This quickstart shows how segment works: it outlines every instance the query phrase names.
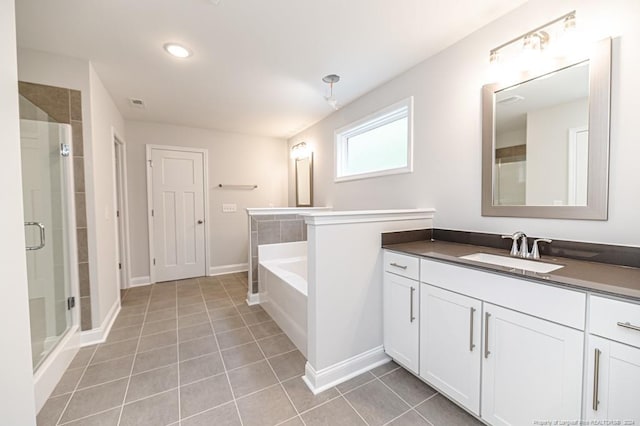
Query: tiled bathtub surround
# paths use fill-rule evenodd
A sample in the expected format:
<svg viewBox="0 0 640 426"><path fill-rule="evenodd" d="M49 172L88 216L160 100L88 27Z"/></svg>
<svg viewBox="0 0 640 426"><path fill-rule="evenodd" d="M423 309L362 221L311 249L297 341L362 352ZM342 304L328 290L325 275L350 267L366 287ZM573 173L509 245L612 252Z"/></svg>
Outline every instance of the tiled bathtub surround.
<svg viewBox="0 0 640 426"><path fill-rule="evenodd" d="M289 242L306 241L307 237L306 232L306 226L304 222L304 218L297 214L280 214L276 215L257 215L251 216L250 231L251 262L252 272L252 293L258 292L258 245L269 244L275 244Z"/></svg>
<svg viewBox="0 0 640 426"><path fill-rule="evenodd" d="M249 307L244 303L247 283L246 273L163 283L129 290L124 298L122 309L105 344L82 348L38 416L38 426L70 425L135 426L258 425L417 425L475 425L480 423L393 362L389 363L314 396L303 382L305 360L290 341L259 306Z"/></svg>
<svg viewBox="0 0 640 426"><path fill-rule="evenodd" d="M86 203L84 169L83 131L81 93L77 90L24 82L19 82L19 93L30 102L44 111L54 120L59 123L70 124L72 129L74 184L76 215L79 283L80 289L81 329L86 330L92 329L90 284L87 233ZM42 120L33 107L27 102L20 102L20 119Z"/></svg>

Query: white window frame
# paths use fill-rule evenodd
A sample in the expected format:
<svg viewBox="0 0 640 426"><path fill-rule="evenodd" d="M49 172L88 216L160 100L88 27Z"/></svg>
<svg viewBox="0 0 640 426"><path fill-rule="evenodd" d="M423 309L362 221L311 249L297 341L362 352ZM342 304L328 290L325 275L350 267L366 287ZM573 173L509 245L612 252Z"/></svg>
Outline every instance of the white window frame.
<svg viewBox="0 0 640 426"><path fill-rule="evenodd" d="M335 132L334 167L334 182L340 182L413 172L413 97L411 96L338 129ZM399 168L387 169L364 173L347 175L341 175L346 165L348 139L363 133L400 119L405 117L407 118L407 165Z"/></svg>

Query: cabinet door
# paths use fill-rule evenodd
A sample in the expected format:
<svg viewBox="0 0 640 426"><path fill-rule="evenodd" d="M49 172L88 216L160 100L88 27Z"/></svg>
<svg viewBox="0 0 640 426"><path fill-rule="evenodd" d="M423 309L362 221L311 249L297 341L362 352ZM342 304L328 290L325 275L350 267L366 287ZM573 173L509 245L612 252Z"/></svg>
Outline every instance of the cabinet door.
<svg viewBox="0 0 640 426"><path fill-rule="evenodd" d="M464 406L476 415L480 414L481 340L481 301L429 285L421 284L420 297L420 376L437 387L448 396Z"/></svg>
<svg viewBox="0 0 640 426"><path fill-rule="evenodd" d="M631 425L640 425L640 349L591 335L589 339L589 343L587 367L587 382L585 391L586 399L585 403L586 421L620 421L612 424Z"/></svg>
<svg viewBox="0 0 640 426"><path fill-rule="evenodd" d="M483 319L484 336L483 343L482 417L491 425L530 425L537 421L562 420L579 420L581 415L583 351L583 332L493 305L485 303Z"/></svg>
<svg viewBox="0 0 640 426"><path fill-rule="evenodd" d="M418 282L385 271L384 276L384 344L386 353L405 367L417 374L419 361L418 355L419 345L419 311L418 307L419 295L419 287Z"/></svg>

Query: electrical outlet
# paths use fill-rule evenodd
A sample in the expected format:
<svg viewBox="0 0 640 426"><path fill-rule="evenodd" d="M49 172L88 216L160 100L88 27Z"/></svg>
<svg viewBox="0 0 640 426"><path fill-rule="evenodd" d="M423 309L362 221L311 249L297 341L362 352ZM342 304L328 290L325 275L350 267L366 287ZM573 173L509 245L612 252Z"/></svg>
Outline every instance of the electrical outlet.
<svg viewBox="0 0 640 426"><path fill-rule="evenodd" d="M225 213L232 213L237 211L237 205L235 204L222 204L222 212Z"/></svg>

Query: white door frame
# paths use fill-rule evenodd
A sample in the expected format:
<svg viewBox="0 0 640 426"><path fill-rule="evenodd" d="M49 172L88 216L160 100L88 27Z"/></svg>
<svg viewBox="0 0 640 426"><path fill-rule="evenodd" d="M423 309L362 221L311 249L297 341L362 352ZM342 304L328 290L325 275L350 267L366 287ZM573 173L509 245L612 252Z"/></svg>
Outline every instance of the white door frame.
<svg viewBox="0 0 640 426"><path fill-rule="evenodd" d="M118 260L122 265L122 271L115 264L117 276L124 276L125 280L120 283L120 289L131 287L130 264L130 251L129 234L127 179L126 156L126 142L114 127L111 128L113 147L112 164L114 192L114 202L115 234L118 238L117 250ZM118 205L120 205L120 220L118 220L117 213ZM119 180L115 177L119 170ZM120 165L116 164L116 158L118 158Z"/></svg>
<svg viewBox="0 0 640 426"><path fill-rule="evenodd" d="M149 258L150 284L156 283L156 275L153 260L155 258L154 237L152 217L153 195L153 180L151 168L152 149L156 149L183 152L199 153L203 154L203 192L204 200L205 252L205 267L204 276L210 275L210 231L209 222L210 218L209 203L209 197L208 158L208 149L151 144L146 144L146 167L147 189L147 210L149 245Z"/></svg>

